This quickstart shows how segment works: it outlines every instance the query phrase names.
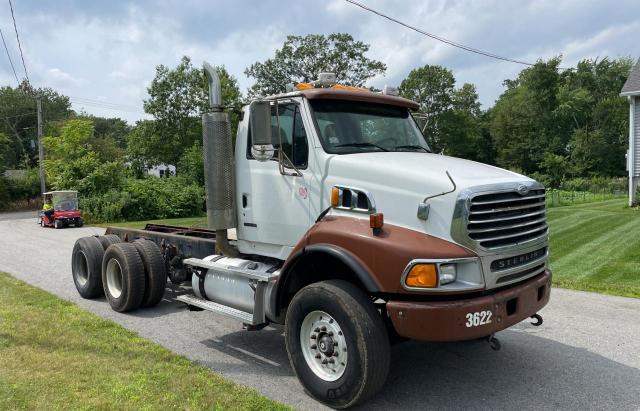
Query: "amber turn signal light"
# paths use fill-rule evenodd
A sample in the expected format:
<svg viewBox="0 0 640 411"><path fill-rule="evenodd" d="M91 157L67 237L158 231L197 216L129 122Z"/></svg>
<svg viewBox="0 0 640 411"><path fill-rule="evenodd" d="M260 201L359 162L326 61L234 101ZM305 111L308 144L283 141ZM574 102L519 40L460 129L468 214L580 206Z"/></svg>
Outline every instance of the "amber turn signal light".
<svg viewBox="0 0 640 411"><path fill-rule="evenodd" d="M332 187L331 192L331 205L332 207L336 207L339 205L340 197L340 190L336 187Z"/></svg>
<svg viewBox="0 0 640 411"><path fill-rule="evenodd" d="M384 223L384 217L382 213L372 213L374 214L370 214L370 227L374 229L381 229Z"/></svg>
<svg viewBox="0 0 640 411"><path fill-rule="evenodd" d="M412 267L405 280L406 285L410 287L433 288L437 287L438 276L437 269L435 264L417 264Z"/></svg>

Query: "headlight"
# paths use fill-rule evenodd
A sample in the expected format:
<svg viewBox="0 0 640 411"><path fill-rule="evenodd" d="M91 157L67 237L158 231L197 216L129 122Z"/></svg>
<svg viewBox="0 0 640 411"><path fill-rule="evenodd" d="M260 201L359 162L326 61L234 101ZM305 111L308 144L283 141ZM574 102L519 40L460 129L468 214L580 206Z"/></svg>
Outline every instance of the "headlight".
<svg viewBox="0 0 640 411"><path fill-rule="evenodd" d="M456 281L457 276L456 269L456 264L441 264L439 267L439 284L442 285L448 284Z"/></svg>
<svg viewBox="0 0 640 411"><path fill-rule="evenodd" d="M435 264L415 264L408 273L406 277L405 284L410 287L429 288L433 288L437 287L437 269Z"/></svg>
<svg viewBox="0 0 640 411"><path fill-rule="evenodd" d="M470 290L479 290L483 288L485 284L483 273L479 257L465 257L463 258L437 259L415 259L409 262L405 268L400 279L402 287L406 290L413 291L422 291L430 293L445 292L458 292Z"/></svg>

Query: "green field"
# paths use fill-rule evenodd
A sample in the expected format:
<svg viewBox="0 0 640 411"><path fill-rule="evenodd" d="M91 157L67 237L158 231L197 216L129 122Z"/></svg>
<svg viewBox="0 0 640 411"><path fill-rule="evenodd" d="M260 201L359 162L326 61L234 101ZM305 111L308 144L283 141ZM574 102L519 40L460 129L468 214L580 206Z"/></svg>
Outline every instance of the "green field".
<svg viewBox="0 0 640 411"><path fill-rule="evenodd" d="M556 286L625 296L640 297L640 208L625 208L626 199L616 199L594 203L554 208L548 210L551 238L551 266L554 276L554 282Z"/></svg>
<svg viewBox="0 0 640 411"><path fill-rule="evenodd" d="M558 206L548 209L551 238L551 266L553 270L555 286L632 297L640 297L640 210L625 207L626 198L617 198L608 200L568 206ZM114 225L136 228L142 228L148 222L177 225L206 227L206 217L120 223Z"/></svg>
<svg viewBox="0 0 640 411"><path fill-rule="evenodd" d="M188 410L233 409L272 410L285 408L247 388L239 386L208 370L110 321L102 319L81 309L73 304L0 273L0 410L66 410L70 409L93 410L154 410L183 409Z"/></svg>

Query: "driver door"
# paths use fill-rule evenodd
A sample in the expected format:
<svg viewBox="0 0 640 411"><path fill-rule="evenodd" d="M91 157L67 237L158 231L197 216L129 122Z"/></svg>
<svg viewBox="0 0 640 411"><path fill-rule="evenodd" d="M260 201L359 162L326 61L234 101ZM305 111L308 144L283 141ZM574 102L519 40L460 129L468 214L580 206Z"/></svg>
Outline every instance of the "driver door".
<svg viewBox="0 0 640 411"><path fill-rule="evenodd" d="M290 101L273 105L271 112L272 143L277 153L272 160L261 162L254 159L251 154L251 130L248 131L247 146L247 166L239 170L238 186L240 199L238 218L239 222L238 233L238 244L242 252L258 252L278 258L285 259L295 245L307 231L310 225L309 214L309 177L308 168L310 152L306 130L298 103ZM277 155L279 149L286 155L281 168Z"/></svg>

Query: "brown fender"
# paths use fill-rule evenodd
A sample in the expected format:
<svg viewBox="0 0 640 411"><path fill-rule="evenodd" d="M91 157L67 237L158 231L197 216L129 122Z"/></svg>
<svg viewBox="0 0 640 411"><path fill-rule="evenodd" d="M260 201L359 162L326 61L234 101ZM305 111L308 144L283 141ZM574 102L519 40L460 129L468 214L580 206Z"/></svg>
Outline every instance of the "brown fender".
<svg viewBox="0 0 640 411"><path fill-rule="evenodd" d="M384 224L379 233L374 234L367 219L342 216L326 216L320 221L313 225L296 246L283 266L278 286L278 306L282 307L284 295L279 291L285 289L290 275L300 261L312 254L323 253L337 258L351 269L367 291L373 293L403 294L412 293L401 287L400 280L403 271L411 260L419 258L426 259L473 257L477 255L463 247L448 241L424 233L390 224Z"/></svg>

